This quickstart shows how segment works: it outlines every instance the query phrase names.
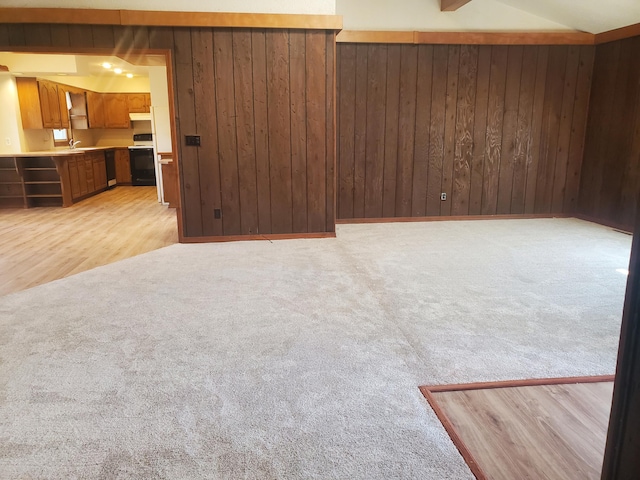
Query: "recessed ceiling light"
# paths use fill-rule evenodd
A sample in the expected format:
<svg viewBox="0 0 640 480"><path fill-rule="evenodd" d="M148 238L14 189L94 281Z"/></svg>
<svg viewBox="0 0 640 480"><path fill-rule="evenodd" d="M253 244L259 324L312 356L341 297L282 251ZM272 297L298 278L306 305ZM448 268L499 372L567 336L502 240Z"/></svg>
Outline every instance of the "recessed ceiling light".
<svg viewBox="0 0 640 480"><path fill-rule="evenodd" d="M102 62L102 67L106 69L109 69L113 66L108 62L104 62L103 64Z"/></svg>
<svg viewBox="0 0 640 480"><path fill-rule="evenodd" d="M57 73L58 76L66 76L69 74L65 73Z"/></svg>
<svg viewBox="0 0 640 480"><path fill-rule="evenodd" d="M114 68L114 73L119 74L123 73L122 72L122 69L118 68Z"/></svg>
<svg viewBox="0 0 640 480"><path fill-rule="evenodd" d="M133 78L133 74L131 73L127 73L126 76L128 78Z"/></svg>

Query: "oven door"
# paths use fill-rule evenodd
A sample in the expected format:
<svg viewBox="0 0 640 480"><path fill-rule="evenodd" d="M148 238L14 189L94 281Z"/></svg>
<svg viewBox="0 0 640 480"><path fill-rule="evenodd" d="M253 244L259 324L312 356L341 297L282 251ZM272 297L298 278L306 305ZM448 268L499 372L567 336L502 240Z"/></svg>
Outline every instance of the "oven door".
<svg viewBox="0 0 640 480"><path fill-rule="evenodd" d="M154 157L153 148L130 148L129 150L132 182L132 185L137 186L156 186Z"/></svg>

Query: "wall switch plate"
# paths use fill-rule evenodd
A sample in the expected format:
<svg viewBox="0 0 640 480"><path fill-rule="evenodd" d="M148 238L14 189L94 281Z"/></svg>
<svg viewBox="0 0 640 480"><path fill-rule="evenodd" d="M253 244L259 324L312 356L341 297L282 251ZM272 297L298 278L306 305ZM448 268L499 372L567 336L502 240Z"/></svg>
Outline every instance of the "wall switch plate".
<svg viewBox="0 0 640 480"><path fill-rule="evenodd" d="M201 145L200 140L200 136L198 135L185 135L185 142L187 146L199 146Z"/></svg>
<svg viewBox="0 0 640 480"><path fill-rule="evenodd" d="M447 197L447 194L444 192L442 192L440 197L441 199L441 201L446 201Z"/></svg>

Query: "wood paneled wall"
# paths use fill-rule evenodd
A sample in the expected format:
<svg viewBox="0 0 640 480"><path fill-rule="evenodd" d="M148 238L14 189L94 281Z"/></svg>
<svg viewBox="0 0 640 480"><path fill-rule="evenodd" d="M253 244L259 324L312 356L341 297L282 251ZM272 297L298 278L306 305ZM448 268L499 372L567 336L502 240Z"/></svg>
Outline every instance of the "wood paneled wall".
<svg viewBox="0 0 640 480"><path fill-rule="evenodd" d="M640 36L597 46L596 50L591 101L579 201L579 213L605 223L616 224L632 231L636 219L637 196L640 190L640 63Z"/></svg>
<svg viewBox="0 0 640 480"><path fill-rule="evenodd" d="M131 49L168 49L172 51L174 93L182 199L183 233L185 237L204 237L226 235L271 234L333 232L335 227L335 75L335 36L333 31L311 30L137 27L99 25L44 25L0 24L0 48L25 47L56 49L116 49L122 52ZM201 147L185 146L184 135L201 135ZM216 209L221 209L221 218L215 218Z"/></svg>
<svg viewBox="0 0 640 480"><path fill-rule="evenodd" d="M576 211L594 53L593 46L504 46L360 44L340 43L337 50L338 118L338 219L363 218L549 213L570 213ZM446 202L439 199L442 192L447 194Z"/></svg>

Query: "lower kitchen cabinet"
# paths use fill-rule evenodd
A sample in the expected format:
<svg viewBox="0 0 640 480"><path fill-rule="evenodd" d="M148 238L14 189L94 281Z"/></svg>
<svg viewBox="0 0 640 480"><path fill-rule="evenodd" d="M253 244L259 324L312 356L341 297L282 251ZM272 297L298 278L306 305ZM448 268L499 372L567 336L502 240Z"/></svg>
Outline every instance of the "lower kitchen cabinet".
<svg viewBox="0 0 640 480"><path fill-rule="evenodd" d="M131 177L131 173L129 151L128 149L116 149L115 154L116 183L119 185L130 185L132 181Z"/></svg>

